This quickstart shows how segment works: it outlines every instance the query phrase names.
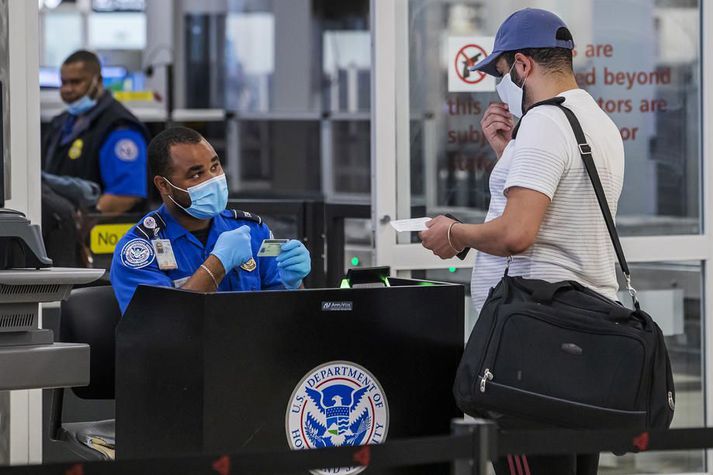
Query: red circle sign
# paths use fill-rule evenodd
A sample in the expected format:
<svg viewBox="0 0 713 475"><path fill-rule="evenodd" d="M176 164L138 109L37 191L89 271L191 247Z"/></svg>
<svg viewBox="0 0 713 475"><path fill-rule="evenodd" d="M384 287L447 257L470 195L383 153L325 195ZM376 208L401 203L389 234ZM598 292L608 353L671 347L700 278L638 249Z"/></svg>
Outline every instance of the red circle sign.
<svg viewBox="0 0 713 475"><path fill-rule="evenodd" d="M471 85L481 82L486 76L486 74L480 71L470 71L468 68L473 66L486 57L487 55L486 51L478 45L474 44L469 44L462 47L457 53L455 57L454 67L459 78L464 82Z"/></svg>

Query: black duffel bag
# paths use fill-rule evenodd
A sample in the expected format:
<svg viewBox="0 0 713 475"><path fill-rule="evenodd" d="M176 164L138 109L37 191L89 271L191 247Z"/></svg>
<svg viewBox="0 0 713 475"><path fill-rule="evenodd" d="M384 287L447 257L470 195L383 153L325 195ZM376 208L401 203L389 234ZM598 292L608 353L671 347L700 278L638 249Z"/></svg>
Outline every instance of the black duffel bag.
<svg viewBox="0 0 713 475"><path fill-rule="evenodd" d="M673 417L675 394L670 363L662 331L649 315L640 309L630 278L630 274L589 146L579 123L572 111L562 105L564 98L555 98L536 105L554 105L563 110L572 126L587 171L591 180L636 309L631 310L574 281L566 281L554 283L505 275L496 287L491 290L468 341L456 375L454 393L457 404L465 413L477 417L488 417L498 414L542 425L586 429L624 429L639 430L668 428Z"/></svg>

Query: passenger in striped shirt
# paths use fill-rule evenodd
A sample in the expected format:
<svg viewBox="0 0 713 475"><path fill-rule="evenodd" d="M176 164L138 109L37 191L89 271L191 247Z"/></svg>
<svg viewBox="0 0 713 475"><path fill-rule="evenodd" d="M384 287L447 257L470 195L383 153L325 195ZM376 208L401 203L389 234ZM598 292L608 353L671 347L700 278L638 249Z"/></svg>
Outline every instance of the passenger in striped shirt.
<svg viewBox="0 0 713 475"><path fill-rule="evenodd" d="M615 254L591 183L581 160L578 145L566 116L556 106L539 106L528 112L530 105L559 96L565 99L563 105L571 109L580 121L593 155L611 211L615 215L624 175L624 147L618 128L586 91L578 88L573 71L572 60L573 39L565 24L555 14L539 9L525 9L513 13L497 31L493 53L472 68L497 77L497 91L504 103L490 105L480 124L498 159L490 178L491 201L485 222L481 224L461 224L441 215L427 223L428 229L421 233L422 245L443 259L451 258L467 246L478 251L472 275L471 290L474 311L479 313L489 291L502 278L510 257L509 275L551 281L574 280L615 300L618 287L615 271ZM510 455L494 464L497 474L522 475L593 474L597 472L598 454L550 457ZM516 127L512 116L522 117Z"/></svg>

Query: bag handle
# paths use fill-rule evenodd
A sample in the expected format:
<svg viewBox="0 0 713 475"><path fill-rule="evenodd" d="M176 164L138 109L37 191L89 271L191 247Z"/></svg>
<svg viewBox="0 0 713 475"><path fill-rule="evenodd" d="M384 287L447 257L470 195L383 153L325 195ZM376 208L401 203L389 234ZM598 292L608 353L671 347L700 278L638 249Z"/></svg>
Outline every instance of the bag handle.
<svg viewBox="0 0 713 475"><path fill-rule="evenodd" d="M585 290L584 286L575 281L562 281L553 283L545 282L539 283L533 287L531 295L536 302L543 304L550 304L553 302L555 295L562 291L571 290ZM647 320L641 317L641 312L635 312L621 305L614 305L609 307L609 312L604 318L613 322L629 322L632 317L641 320L643 324L648 324Z"/></svg>
<svg viewBox="0 0 713 475"><path fill-rule="evenodd" d="M532 293L532 297L535 301L548 304L551 303L557 293L563 290L569 290L571 289L580 290L584 287L582 285L574 281L560 281L562 282L551 283L547 282L539 285L534 288Z"/></svg>
<svg viewBox="0 0 713 475"><path fill-rule="evenodd" d="M630 270L623 251L618 234L594 160L593 159L591 146L587 142L586 137L580 123L574 113L568 108L563 105L565 98L561 97L556 97L551 99L539 102L530 107L528 111L537 106L544 105L552 105L558 107L566 116L570 124L576 139L580 155L594 189L598 204L603 215L611 241L614 247L619 264L626 280L626 287L631 297L636 309L639 309L639 303L636 297L636 292L631 283L631 279Z"/></svg>

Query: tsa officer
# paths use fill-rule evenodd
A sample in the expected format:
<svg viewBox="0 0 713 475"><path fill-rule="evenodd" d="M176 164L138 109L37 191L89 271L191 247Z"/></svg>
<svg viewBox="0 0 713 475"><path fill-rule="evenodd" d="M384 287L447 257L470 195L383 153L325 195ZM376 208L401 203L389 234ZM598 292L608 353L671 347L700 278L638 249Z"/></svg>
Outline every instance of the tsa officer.
<svg viewBox="0 0 713 475"><path fill-rule="evenodd" d="M148 189L146 155L148 132L138 119L103 88L100 61L94 53L81 50L70 55L61 66L61 83L60 94L67 107L66 111L53 118L43 139L43 170L50 174L76 177L97 183L101 189L101 195L96 205L97 210L103 213L121 213L136 209L143 205Z"/></svg>
<svg viewBox="0 0 713 475"><path fill-rule="evenodd" d="M149 143L148 156L154 183L164 203L158 210L146 216L117 243L109 276L123 314L139 284L181 288L201 292L224 291L287 289L299 288L311 269L310 253L301 242L293 239L282 245L282 252L276 257L257 257L262 241L272 237L272 233L259 217L246 212L225 209L228 197L227 182L221 165L214 149L197 131L183 127L174 127L161 132Z"/></svg>

